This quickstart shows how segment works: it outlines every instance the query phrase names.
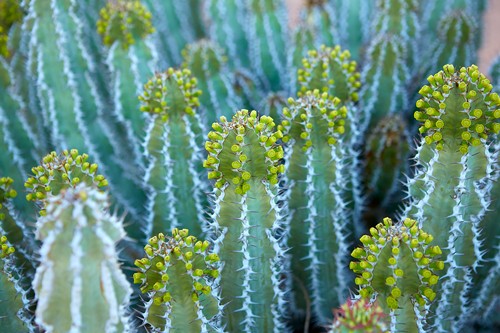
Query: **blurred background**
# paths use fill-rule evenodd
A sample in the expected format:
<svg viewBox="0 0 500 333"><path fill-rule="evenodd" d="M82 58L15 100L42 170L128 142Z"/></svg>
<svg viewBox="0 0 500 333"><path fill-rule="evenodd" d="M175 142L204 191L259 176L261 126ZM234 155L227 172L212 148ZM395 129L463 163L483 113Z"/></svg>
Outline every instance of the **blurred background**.
<svg viewBox="0 0 500 333"><path fill-rule="evenodd" d="M500 55L500 0L489 0L489 7L485 10L483 18L484 22L483 39L483 44L479 52L479 61L478 66L483 73L488 73L490 65L494 58L498 55ZM288 4L290 13L290 24L294 25L298 18L300 6L308 0L285 0ZM370 2L375 0L366 0Z"/></svg>

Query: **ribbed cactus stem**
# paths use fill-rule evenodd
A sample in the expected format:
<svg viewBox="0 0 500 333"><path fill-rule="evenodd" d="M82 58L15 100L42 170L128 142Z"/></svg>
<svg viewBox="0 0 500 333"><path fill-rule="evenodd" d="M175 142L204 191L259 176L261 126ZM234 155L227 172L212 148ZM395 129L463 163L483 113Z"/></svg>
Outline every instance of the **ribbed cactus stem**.
<svg viewBox="0 0 500 333"><path fill-rule="evenodd" d="M65 150L59 155L54 151L43 157L41 165L31 168L33 175L27 179L24 184L27 191L26 199L40 204L42 209L39 215L45 215L45 206L49 197L57 195L63 190L76 187L79 183L84 183L88 185L103 188L109 184L103 175L97 173L98 165L94 163L89 163L87 154L80 154L76 148L69 151Z"/></svg>
<svg viewBox="0 0 500 333"><path fill-rule="evenodd" d="M343 138L348 109L341 105L341 100L316 90L307 92L298 100L288 99L288 106L283 109L283 122L278 128L284 135L283 140L286 144L286 181L290 192L288 203L290 223L290 236L288 242L292 256L292 271L297 310L306 312L305 303L302 298L301 285L305 285L312 300L312 309L318 321L324 324L331 321L331 309L340 305L347 298L348 282L351 278L347 266L349 243L354 240L349 238L355 229L351 222L353 211L347 204L349 193L347 189L345 176L351 166Z"/></svg>
<svg viewBox="0 0 500 333"><path fill-rule="evenodd" d="M146 257L136 260L135 265L139 268L139 272L134 273L134 283L141 284L141 291L149 296L150 300L145 305L145 311L142 315L145 323L151 326L155 332L176 332L180 333L221 332L220 320L221 308L214 283L215 279L219 277L218 258L216 254L209 252L209 242L199 240L195 237L189 235L187 229L180 230L175 228L172 232L172 236L166 236L161 233L151 238L145 247Z"/></svg>
<svg viewBox="0 0 500 333"><path fill-rule="evenodd" d="M420 91L422 97L417 103L416 119L421 122L420 132L424 136L417 150L416 160L418 168L416 173L408 182L408 193L411 197L404 210L403 215L418 220L421 227L435 236L437 245L442 248L445 261L445 270L438 286L438 298L432 310L435 314L434 329L438 332L459 332L475 311L473 302L469 301L469 292L474 284L480 284L486 277L477 275L477 268L481 266L484 255L487 250L482 240L484 231L489 230L498 237L498 230L486 225L480 224L489 208L492 181L497 177L496 165L498 161L498 134L500 130L500 99L498 94L491 92L493 88L488 79L474 66L457 70L451 65L445 65L442 71L428 77L429 85L423 86Z"/></svg>
<svg viewBox="0 0 500 333"><path fill-rule="evenodd" d="M389 330L387 316L377 302L371 303L363 298L356 300L350 300L350 299L339 308L334 310L335 319L333 324L328 333L364 333L368 332L375 333L385 333Z"/></svg>
<svg viewBox="0 0 500 333"><path fill-rule="evenodd" d="M388 218L384 218L383 222L370 229L370 235L361 236L362 247L355 248L351 255L359 261L351 261L350 268L358 275L354 281L359 287L359 295L365 299L377 299L386 314L390 315L390 326L391 332L419 332L426 322L430 304L436 297L435 289L439 279L436 273L444 268L444 263L438 259L442 252L438 245L432 245L433 237L418 227L416 220L406 219L401 224L393 225L392 220Z"/></svg>
<svg viewBox="0 0 500 333"><path fill-rule="evenodd" d="M126 310L132 290L118 263L118 255L114 244L125 236L121 220L107 212L109 205L107 194L83 183L73 188L69 188L47 199L47 214L37 220L37 238L43 242L40 254L40 263L33 281L33 285L38 301L36 312L36 323L48 332L126 332L130 331L129 319Z"/></svg>
<svg viewBox="0 0 500 333"><path fill-rule="evenodd" d="M146 163L147 167L144 176L144 182L148 187L148 199L147 233L148 237L179 227L185 227L190 229L193 235L200 236L202 232L202 223L207 200L206 196L207 188L202 161L202 134L204 127L197 112L201 91L197 89L197 80L191 76L189 69L177 70L170 68L166 72L158 74L146 83L143 94L139 97L142 105L140 110L149 114L144 142Z"/></svg>
<svg viewBox="0 0 500 333"><path fill-rule="evenodd" d="M18 333L31 332L25 322L21 319L24 315L22 311L25 305L22 301L27 301L24 297L24 291L19 287L18 282L19 276L21 272L15 266L13 259L15 248L10 244L1 227L0 228L0 327L6 332L20 332ZM25 316L23 320L28 320Z"/></svg>
<svg viewBox="0 0 500 333"><path fill-rule="evenodd" d="M498 93L500 93L500 55L493 60L489 72L493 82L494 90Z"/></svg>
<svg viewBox="0 0 500 333"><path fill-rule="evenodd" d="M111 111L119 121L124 123L127 136L126 140L132 145L135 165L144 166L141 158L140 141L144 134L145 118L144 114L137 112L140 106L136 97L142 92L143 86L156 70L159 56L151 36L154 31L151 21L153 16L140 1L116 0L109 0L106 6L100 10L100 19L97 23L97 31L101 34L103 41L109 48L106 58L106 63L111 74L111 90L114 109Z"/></svg>
<svg viewBox="0 0 500 333"><path fill-rule="evenodd" d="M209 153L204 165L211 170L207 177L215 180L214 203L211 226L215 239L215 249L224 264L219 281L224 312L223 323L229 332L283 332L286 328L284 317L285 312L286 270L284 239L286 235L283 212L278 203L278 175L284 171L284 166L279 162L284 156L282 147L275 142L283 137L281 131L274 132L275 123L269 116L258 116L256 111L241 110L234 115L231 122L222 116L220 123L214 123L205 147Z"/></svg>
<svg viewBox="0 0 500 333"><path fill-rule="evenodd" d="M198 86L203 92L200 98L201 109L208 124L210 124L218 119L222 116L230 117L238 107L241 107L242 101L240 96L238 96L234 88L235 75L228 67L227 62L227 58L220 47L213 43L207 40L202 40L194 44L189 45L183 52L184 62L183 67L190 69L193 75L198 81Z"/></svg>

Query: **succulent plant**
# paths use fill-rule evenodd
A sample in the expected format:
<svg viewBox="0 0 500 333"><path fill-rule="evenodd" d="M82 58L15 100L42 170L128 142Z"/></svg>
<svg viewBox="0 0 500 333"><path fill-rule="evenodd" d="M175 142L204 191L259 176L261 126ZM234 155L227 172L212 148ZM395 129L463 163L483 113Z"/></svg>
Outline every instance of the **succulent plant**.
<svg viewBox="0 0 500 333"><path fill-rule="evenodd" d="M367 332L380 333L384 333L388 332L387 317L380 306L376 303L371 304L364 299L354 300L347 299L349 300L339 308L334 311L335 318L332 326L329 331L329 333L362 333Z"/></svg>

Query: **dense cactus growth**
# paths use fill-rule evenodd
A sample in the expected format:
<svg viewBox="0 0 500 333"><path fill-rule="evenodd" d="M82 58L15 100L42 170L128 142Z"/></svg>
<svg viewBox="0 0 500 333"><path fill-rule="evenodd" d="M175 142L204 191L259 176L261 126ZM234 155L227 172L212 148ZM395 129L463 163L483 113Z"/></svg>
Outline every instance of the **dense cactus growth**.
<svg viewBox="0 0 500 333"><path fill-rule="evenodd" d="M83 183L63 190L56 195L47 197L46 214L37 220L37 238L43 242L40 252L40 265L37 269L33 284L38 302L36 312L36 323L49 332L62 332L74 330L78 332L130 332L129 318L127 314L127 307L132 290L119 265L115 245L125 234L122 224L122 220L106 211L109 207L107 194Z"/></svg>
<svg viewBox="0 0 500 333"><path fill-rule="evenodd" d="M284 170L284 165L278 162L284 157L282 147L275 142L283 137L281 131L274 131L275 124L269 116L258 117L256 111L241 110L237 112L230 122L222 116L220 123L214 123L205 147L209 154L204 166L213 170L209 172L208 177L215 180L214 204L210 228L213 234L216 252L224 263L220 276L221 300L225 315L222 321L228 331L253 332L281 332L287 328L284 319L286 302L284 282L281 277L286 271L284 239L286 235L283 212L278 203L278 177Z"/></svg>
<svg viewBox="0 0 500 333"><path fill-rule="evenodd" d="M0 330L35 333L58 332L304 332L495 332L499 330L500 232L498 221L500 197L500 110L498 61L491 68L489 80L472 64L477 58L486 0L306 0L295 22L290 22L284 0L0 0L0 293ZM351 252L356 260L348 268Z"/></svg>
<svg viewBox="0 0 500 333"><path fill-rule="evenodd" d="M189 235L187 229L181 230L174 228L171 237L161 233L151 238L145 247L146 257L135 261L135 265L141 270L134 274L134 282L141 285L141 291L148 294L150 300L145 304L144 321L153 328L154 332L221 332L219 299L214 288L214 281L219 275L219 270L217 266L219 259L216 254L208 252L209 241L199 241L194 237Z"/></svg>
<svg viewBox="0 0 500 333"><path fill-rule="evenodd" d="M187 68L181 71L170 68L164 73L159 73L145 84L145 90L139 98L142 104L141 110L149 114L144 141L146 165L146 171L144 175L144 182L148 187L148 215L146 219L146 235L150 237L164 230L170 230L179 226L189 227L194 235L201 236L207 188L202 180L202 154L201 150L203 126L197 112L200 103L199 98L201 91L197 89L196 80Z"/></svg>

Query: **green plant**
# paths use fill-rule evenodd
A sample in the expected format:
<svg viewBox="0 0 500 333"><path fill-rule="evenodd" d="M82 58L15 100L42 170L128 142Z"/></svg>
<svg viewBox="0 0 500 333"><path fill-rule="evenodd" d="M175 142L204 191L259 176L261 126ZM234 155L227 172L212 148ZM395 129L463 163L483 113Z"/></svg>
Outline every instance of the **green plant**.
<svg viewBox="0 0 500 333"><path fill-rule="evenodd" d="M360 329L370 324L373 330L433 332L494 331L500 325L495 315L500 299L496 287L499 282L499 123L498 72L492 67L492 83L470 63L475 62L485 1L391 0L313 0L306 2L295 30L288 25L284 0L142 0L0 0L0 178L0 194L0 228L2 251L0 325L6 325L1 315L19 314L9 324L15 332L78 331L109 332L179 331L280 332L313 328L332 323L334 307L342 306L333 329ZM359 258L352 266L357 278L349 273L349 252ZM361 249L351 251L366 230L373 232L361 238ZM386 215L403 222L392 225ZM95 309L85 305L95 299Z"/></svg>

